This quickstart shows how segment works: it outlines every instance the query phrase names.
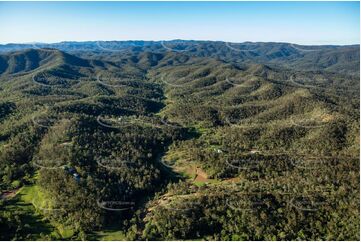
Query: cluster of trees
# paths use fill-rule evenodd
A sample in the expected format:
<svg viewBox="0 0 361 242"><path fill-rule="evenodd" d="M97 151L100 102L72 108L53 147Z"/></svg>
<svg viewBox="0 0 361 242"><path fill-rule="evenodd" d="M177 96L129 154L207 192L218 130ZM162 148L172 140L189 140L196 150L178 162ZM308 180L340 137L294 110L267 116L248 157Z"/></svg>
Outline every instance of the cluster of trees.
<svg viewBox="0 0 361 242"><path fill-rule="evenodd" d="M121 213L108 212L98 205L102 202L131 203L133 207L141 206L153 193L166 184L167 180L171 179L159 162L159 156L174 139L182 139L186 138L183 131L168 127L161 129L149 127L125 127L119 130L102 126L92 117L81 115L67 122L59 122L50 128L42 140L35 160L50 162L50 167L43 166L39 171L38 178L38 183L46 193L50 195L53 208L57 212L46 214L50 218L72 227L77 231L88 232L126 217L132 214L133 208ZM61 161L59 165L50 161ZM110 204L110 209L118 209Z"/></svg>
<svg viewBox="0 0 361 242"><path fill-rule="evenodd" d="M209 186L186 201L180 196L178 204L186 204L186 207L182 206L161 207L152 210L148 217L142 236L143 239L157 240L192 239L227 240L326 240L330 239L341 240L358 240L358 232L357 191L341 198L337 195L319 195L307 196L302 194L295 196L267 193L237 193L230 187L215 187ZM310 208L311 204L318 205Z"/></svg>

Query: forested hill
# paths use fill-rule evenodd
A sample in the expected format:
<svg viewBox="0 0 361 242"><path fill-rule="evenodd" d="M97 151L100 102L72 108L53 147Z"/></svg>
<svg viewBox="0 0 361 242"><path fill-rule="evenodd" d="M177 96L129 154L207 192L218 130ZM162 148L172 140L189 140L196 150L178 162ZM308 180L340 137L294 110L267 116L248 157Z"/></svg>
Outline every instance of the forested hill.
<svg viewBox="0 0 361 242"><path fill-rule="evenodd" d="M170 52L183 53L194 56L203 57L210 57L230 62L244 62L271 63L275 65L281 65L302 70L316 70L321 69L338 72L347 73L359 73L359 57L360 50L359 45L339 46L334 45L320 46L306 46L288 43L248 42L238 43L207 41L195 41L173 40L171 41L99 41L77 42L63 42L51 44L43 44L39 43L29 44L12 44L0 45L0 52L6 52L26 49L31 48L35 49L46 48L53 48L68 52L83 52L87 53L91 52L112 54L121 53L130 53L132 54L141 52L166 53Z"/></svg>
<svg viewBox="0 0 361 242"><path fill-rule="evenodd" d="M12 44L0 46L0 184L1 191L0 214L0 239L17 240L33 239L146 240L359 240L359 100L359 46L304 46L285 43L235 43L178 40L163 42L129 41L95 42L68 42L30 45Z"/></svg>

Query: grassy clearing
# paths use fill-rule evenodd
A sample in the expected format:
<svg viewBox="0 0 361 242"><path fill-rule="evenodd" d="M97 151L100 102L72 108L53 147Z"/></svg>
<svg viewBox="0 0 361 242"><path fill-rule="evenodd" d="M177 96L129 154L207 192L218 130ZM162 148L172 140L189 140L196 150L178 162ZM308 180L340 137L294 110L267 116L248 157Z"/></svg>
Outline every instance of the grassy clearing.
<svg viewBox="0 0 361 242"><path fill-rule="evenodd" d="M220 182L216 179L209 179L207 174L194 162L190 161L192 160L187 159L187 152L183 150L184 151L180 150L173 149L169 151L168 151L165 156L165 160L170 161L171 165L174 171L178 173L190 181L192 181L195 185L200 186L211 183L215 183Z"/></svg>
<svg viewBox="0 0 361 242"><path fill-rule="evenodd" d="M24 222L30 226L26 233L24 238L31 240L62 240L71 239L74 234L74 231L60 223L46 219L42 213L42 209L46 206L51 206L45 193L41 191L40 187L36 185L29 186L25 186L20 189L17 194L10 202L6 209L8 211L23 211L24 215ZM125 233L114 228L110 228L101 231L97 231L89 235L89 239L94 240L112 241L113 240L125 240Z"/></svg>
<svg viewBox="0 0 361 242"><path fill-rule="evenodd" d="M122 240L126 240L126 236L124 232L122 231L117 230L113 230L109 229L110 230L106 230L95 232L92 236L91 234L90 239L94 240L107 241L111 241L118 240L116 241Z"/></svg>
<svg viewBox="0 0 361 242"><path fill-rule="evenodd" d="M194 181L193 184L199 187L201 187L207 184L207 182L199 181Z"/></svg>
<svg viewBox="0 0 361 242"><path fill-rule="evenodd" d="M29 196L25 193L32 190L31 187L25 187L20 189L16 196L13 199L9 200L5 208L6 211L18 213L24 227L21 232L17 234L17 239L22 240L24 239L29 240L36 240L57 239L54 233L55 229L50 222L37 212L35 208L29 200Z"/></svg>
<svg viewBox="0 0 361 242"><path fill-rule="evenodd" d="M40 234L43 230L47 229L47 235L54 239L68 239L72 237L74 233L74 231L61 224L54 221L50 221L45 218L40 210L51 203L49 203L50 200L46 198L46 196L37 185L32 185L30 186L25 186L21 188L16 196L16 200L18 201L14 206L15 208L19 206L25 206L27 210L26 209L26 214L33 217L38 220L44 222L44 226L38 225L34 225L35 232L39 231L38 234Z"/></svg>

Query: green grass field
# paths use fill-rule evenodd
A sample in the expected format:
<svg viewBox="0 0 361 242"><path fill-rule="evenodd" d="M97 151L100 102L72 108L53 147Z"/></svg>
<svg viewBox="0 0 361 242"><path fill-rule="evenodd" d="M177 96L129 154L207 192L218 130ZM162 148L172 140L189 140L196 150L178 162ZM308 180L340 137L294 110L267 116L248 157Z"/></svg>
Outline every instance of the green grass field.
<svg viewBox="0 0 361 242"><path fill-rule="evenodd" d="M55 229L50 222L46 219L39 213L38 213L33 205L29 200L34 193L34 189L30 186L28 187L24 187L20 189L15 197L8 201L6 206L6 210L10 212L16 212L20 213L20 218L24 223L24 228L20 234L17 234L17 239L38 240L50 239L54 234Z"/></svg>
<svg viewBox="0 0 361 242"><path fill-rule="evenodd" d="M106 230L98 231L93 234L89 236L89 239L94 240L111 241L118 240L127 240L123 231L112 230L110 229L111 230Z"/></svg>
<svg viewBox="0 0 361 242"><path fill-rule="evenodd" d="M20 188L15 197L9 201L9 203L6 207L6 211L23 211L23 220L27 226L26 232L18 239L39 240L64 240L71 239L74 234L74 231L55 221L48 220L41 212L45 205L49 205L46 196L37 185L28 185ZM116 230L116 228L111 228L100 231L96 231L90 234L87 234L87 238L94 240L102 240L106 241L117 240L125 240L126 238L124 232Z"/></svg>
<svg viewBox="0 0 361 242"><path fill-rule="evenodd" d="M21 211L23 215L24 222L30 226L28 226L26 239L34 240L53 239L57 240L66 239L70 239L74 234L73 230L67 228L60 224L53 221L49 221L41 212L42 204L46 204L45 194L41 192L38 186L34 185L29 185L23 187L19 190L14 198L10 200L7 206L7 211Z"/></svg>

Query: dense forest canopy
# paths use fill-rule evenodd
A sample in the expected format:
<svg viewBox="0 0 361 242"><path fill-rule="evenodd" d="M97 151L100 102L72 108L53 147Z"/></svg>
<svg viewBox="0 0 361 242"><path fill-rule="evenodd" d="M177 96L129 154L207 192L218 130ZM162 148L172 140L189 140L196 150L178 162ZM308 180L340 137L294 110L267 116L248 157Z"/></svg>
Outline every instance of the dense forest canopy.
<svg viewBox="0 0 361 242"><path fill-rule="evenodd" d="M59 239L177 240L359 240L360 221L359 212L359 100L359 64L360 53L359 46L303 46L285 43L235 43L175 40L164 42L140 41L82 42L63 42L55 44L22 45L16 44L0 45L0 240Z"/></svg>

